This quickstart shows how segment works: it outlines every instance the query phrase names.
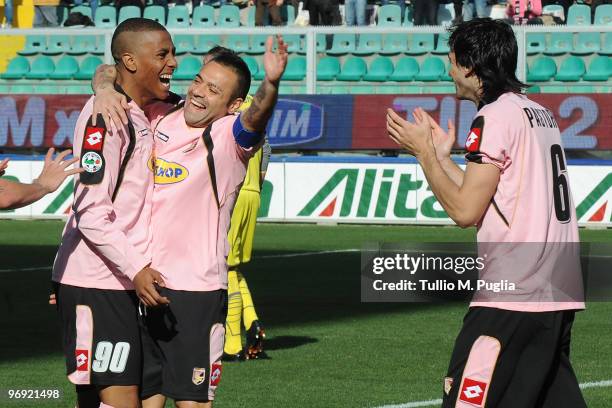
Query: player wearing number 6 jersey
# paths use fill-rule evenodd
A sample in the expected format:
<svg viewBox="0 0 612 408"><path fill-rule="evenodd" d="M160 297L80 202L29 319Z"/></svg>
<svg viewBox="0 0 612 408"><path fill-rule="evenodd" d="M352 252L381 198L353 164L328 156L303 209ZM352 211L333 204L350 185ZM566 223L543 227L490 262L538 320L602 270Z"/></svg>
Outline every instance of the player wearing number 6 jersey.
<svg viewBox="0 0 612 408"><path fill-rule="evenodd" d="M455 137L452 122L447 133L420 108L414 112L415 122L406 121L389 108L387 115L387 130L390 137L416 156L435 195L450 217L461 227L478 226L479 256L486 258L480 277L483 282L495 282L505 279L514 284L516 289L499 293L489 292L484 287L477 290L456 341L444 387L443 407L467 408L482 407L532 407L577 408L586 407L569 359L570 334L575 312L584 308L582 282L578 253L578 230L559 129L550 111L528 99L521 91L524 86L515 76L518 49L512 29L504 22L477 18L454 28L449 40L451 71L458 98L473 101L479 108L465 143L467 165L464 172L449 157Z"/></svg>

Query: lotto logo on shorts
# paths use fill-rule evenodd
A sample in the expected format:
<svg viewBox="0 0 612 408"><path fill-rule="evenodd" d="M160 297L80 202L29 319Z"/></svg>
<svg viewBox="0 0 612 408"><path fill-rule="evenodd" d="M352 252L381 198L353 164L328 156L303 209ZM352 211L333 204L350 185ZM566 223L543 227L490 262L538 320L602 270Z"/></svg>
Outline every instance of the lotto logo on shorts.
<svg viewBox="0 0 612 408"><path fill-rule="evenodd" d="M85 132L84 149L91 150L101 151L103 143L104 137L104 132L105 132L104 128L92 127L87 127Z"/></svg>
<svg viewBox="0 0 612 408"><path fill-rule="evenodd" d="M222 364L217 362L212 364L211 371L210 382L210 386L217 386L219 383L221 378L222 368Z"/></svg>
<svg viewBox="0 0 612 408"><path fill-rule="evenodd" d="M473 405L477 407L482 407L485 394L487 386L487 383L482 382L470 379L465 377L462 388L460 392L460 401L462 401Z"/></svg>
<svg viewBox="0 0 612 408"><path fill-rule="evenodd" d="M75 352L76 363L76 367L77 371L88 371L89 351L87 350L80 350L78 348Z"/></svg>

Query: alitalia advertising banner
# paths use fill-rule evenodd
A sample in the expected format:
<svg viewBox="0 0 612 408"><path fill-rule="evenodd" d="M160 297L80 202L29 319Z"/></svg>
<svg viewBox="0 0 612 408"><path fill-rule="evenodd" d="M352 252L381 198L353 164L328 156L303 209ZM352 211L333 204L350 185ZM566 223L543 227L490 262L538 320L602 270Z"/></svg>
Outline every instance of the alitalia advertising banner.
<svg viewBox="0 0 612 408"><path fill-rule="evenodd" d="M263 188L259 217L263 221L292 222L386 223L411 224L453 224L430 190L418 164L403 162L363 163L349 162L275 161L270 164ZM568 169L579 225L612 225L612 191L612 166L577 166L569 165ZM49 195L33 205L25 208L0 213L0 217L51 218L63 217L68 213L72 200L72 183L67 181L56 193ZM10 163L6 177L28 183L42 170L42 161L15 161Z"/></svg>

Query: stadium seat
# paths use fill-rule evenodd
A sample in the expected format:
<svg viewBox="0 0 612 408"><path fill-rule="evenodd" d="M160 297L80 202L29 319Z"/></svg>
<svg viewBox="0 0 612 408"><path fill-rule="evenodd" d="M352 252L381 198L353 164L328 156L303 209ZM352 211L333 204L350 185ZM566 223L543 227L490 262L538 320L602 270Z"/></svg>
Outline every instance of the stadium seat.
<svg viewBox="0 0 612 408"><path fill-rule="evenodd" d="M202 35L198 37L195 48L192 52L193 54L202 55L206 54L210 49L217 45L221 44L220 36L216 35Z"/></svg>
<svg viewBox="0 0 612 408"><path fill-rule="evenodd" d="M306 72L306 64L307 66L306 58L302 56L294 56L289 58L286 69L282 77L282 80L293 81L301 81L305 78Z"/></svg>
<svg viewBox="0 0 612 408"><path fill-rule="evenodd" d="M289 54L290 53L301 53L302 51L302 43L301 36L298 34L288 34L283 36L283 39L287 45Z"/></svg>
<svg viewBox="0 0 612 408"><path fill-rule="evenodd" d="M367 66L365 62L362 58L358 57L350 57L345 60L343 65L339 74L337 75L336 80L341 81L360 81L367 71Z"/></svg>
<svg viewBox="0 0 612 408"><path fill-rule="evenodd" d="M450 51L450 49L448 43L449 37L449 33L446 31L443 32L437 35L437 43L435 49L431 52L434 54L443 55L447 55Z"/></svg>
<svg viewBox="0 0 612 408"><path fill-rule="evenodd" d="M547 5L543 7L542 12L543 15L550 15L555 16L561 18L564 22L566 19L565 12L563 6L556 4L550 4L552 5Z"/></svg>
<svg viewBox="0 0 612 408"><path fill-rule="evenodd" d="M99 57L91 56L86 58L82 61L80 65L79 70L74 76L75 80L76 79L90 80L93 76L97 67L103 62Z"/></svg>
<svg viewBox="0 0 612 408"><path fill-rule="evenodd" d="M393 81L402 82L406 82L414 80L415 76L419 73L419 67L418 63L415 58L409 57L401 57L397 62L395 66L393 73L389 76L388 80Z"/></svg>
<svg viewBox="0 0 612 408"><path fill-rule="evenodd" d="M249 49L246 52L249 54L260 55L265 53L265 45L268 35L253 35L249 37L251 41Z"/></svg>
<svg viewBox="0 0 612 408"><path fill-rule="evenodd" d="M39 35L28 35L26 38L26 43L24 49L18 52L19 55L28 56L35 55L42 52L46 49L46 42L47 40L45 36Z"/></svg>
<svg viewBox="0 0 612 408"><path fill-rule="evenodd" d="M414 26L414 22L413 9L412 7L406 7L405 10L405 14L403 24L404 27L410 27Z"/></svg>
<svg viewBox="0 0 612 408"><path fill-rule="evenodd" d="M230 5L226 4L226 5L221 6L219 13L217 25L221 27L225 28L240 27L240 11L238 7L234 5Z"/></svg>
<svg viewBox="0 0 612 408"><path fill-rule="evenodd" d="M130 18L137 18L141 17L141 11L140 7L135 6L131 6L127 5L129 6L124 6L119 9L118 24Z"/></svg>
<svg viewBox="0 0 612 408"><path fill-rule="evenodd" d="M360 34L358 40L358 44L353 54L366 56L367 55L372 55L380 52L382 44L382 34Z"/></svg>
<svg viewBox="0 0 612 408"><path fill-rule="evenodd" d="M590 63L586 73L583 77L583 80L590 81L608 81L608 80L612 74L612 59L607 56L598 56L593 58Z"/></svg>
<svg viewBox="0 0 612 408"><path fill-rule="evenodd" d="M214 8L209 5L201 5L194 8L193 12L192 21L192 27L197 28L207 28L214 27L215 23Z"/></svg>
<svg viewBox="0 0 612 408"><path fill-rule="evenodd" d="M288 26L290 26L294 25L295 17L295 8L293 5L285 3L281 6L280 10L281 18Z"/></svg>
<svg viewBox="0 0 612 408"><path fill-rule="evenodd" d="M190 17L188 8L184 5L176 5L168 10L168 15L167 24L167 28L189 28L190 24Z"/></svg>
<svg viewBox="0 0 612 408"><path fill-rule="evenodd" d="M173 73L173 79L182 80L193 80L200 70L202 66L201 59L196 57L189 56L180 60L177 70Z"/></svg>
<svg viewBox="0 0 612 408"><path fill-rule="evenodd" d="M566 24L569 25L591 25L591 7L587 5L583 4L574 4L568 8L568 14Z"/></svg>
<svg viewBox="0 0 612 408"><path fill-rule="evenodd" d="M55 69L49 76L50 79L57 79L64 80L71 79L78 71L78 64L75 58L71 56L63 56L58 62L55 67Z"/></svg>
<svg viewBox="0 0 612 408"><path fill-rule="evenodd" d="M176 55L182 55L186 53L192 53L195 49L195 36L188 34L183 34L181 35L176 35L173 41L176 48Z"/></svg>
<svg viewBox="0 0 612 408"><path fill-rule="evenodd" d="M598 53L601 55L612 55L612 32L608 32L604 34L604 38L603 43L601 49Z"/></svg>
<svg viewBox="0 0 612 408"><path fill-rule="evenodd" d="M73 13L78 12L88 17L93 20L93 16L91 6L78 5L70 9L70 13Z"/></svg>
<svg viewBox="0 0 612 408"><path fill-rule="evenodd" d="M95 20L94 20L96 28L115 28L117 19L116 8L111 6L102 6L97 8L95 16Z"/></svg>
<svg viewBox="0 0 612 408"><path fill-rule="evenodd" d="M41 52L45 55L59 55L64 53L70 50L70 37L66 35L53 35L48 37L46 49Z"/></svg>
<svg viewBox="0 0 612 408"><path fill-rule="evenodd" d="M327 50L327 54L332 55L343 55L355 52L355 34L333 34L333 41L331 49Z"/></svg>
<svg viewBox="0 0 612 408"><path fill-rule="evenodd" d="M255 7L247 7L247 21L246 26L249 27L255 27Z"/></svg>
<svg viewBox="0 0 612 408"><path fill-rule="evenodd" d="M378 13L378 19L377 26L386 27L400 27L402 24L402 19L401 10L400 6L393 4L387 4L379 8Z"/></svg>
<svg viewBox="0 0 612 408"><path fill-rule="evenodd" d="M581 55L587 55L595 53L600 50L600 33L596 32L579 32L576 37L576 43L572 51L572 54Z"/></svg>
<svg viewBox="0 0 612 408"><path fill-rule="evenodd" d="M574 56L570 56L562 61L558 71L555 77L556 80L566 82L572 82L579 81L586 71L584 62L582 58Z"/></svg>
<svg viewBox="0 0 612 408"><path fill-rule="evenodd" d="M100 55L100 56L104 55L105 51L105 38L102 36L97 36L97 44L95 50L90 54L96 55ZM109 47L110 49L110 45L109 43Z"/></svg>
<svg viewBox="0 0 612 408"><path fill-rule="evenodd" d="M150 5L145 8L143 15L144 18L149 19L156 21L162 25L166 26L166 12L163 6L157 5Z"/></svg>
<svg viewBox="0 0 612 408"><path fill-rule="evenodd" d="M405 54L412 55L421 55L432 52L434 49L434 34L412 34L408 48Z"/></svg>
<svg viewBox="0 0 612 408"><path fill-rule="evenodd" d="M30 65L28 59L22 56L17 56L10 61L6 70L4 73L0 74L0 78L5 79L20 79L24 77L28 73L30 69Z"/></svg>
<svg viewBox="0 0 612 408"><path fill-rule="evenodd" d="M233 50L238 53L244 53L250 50L250 37L247 35L227 35L225 46Z"/></svg>
<svg viewBox="0 0 612 408"><path fill-rule="evenodd" d="M549 81L555 75L557 71L557 67L553 59L548 57L540 57L535 59L532 65L528 69L527 77L527 81L532 82L542 82Z"/></svg>
<svg viewBox="0 0 612 408"><path fill-rule="evenodd" d="M387 80L389 76L393 73L394 68L393 63L389 57L380 56L373 60L366 74L362 79L366 81L379 82L383 82Z"/></svg>
<svg viewBox="0 0 612 408"><path fill-rule="evenodd" d="M395 55L406 52L408 48L408 36L405 34L388 34L384 36L382 49L378 54L385 55Z"/></svg>
<svg viewBox="0 0 612 408"><path fill-rule="evenodd" d="M97 50L96 43L96 36L90 35L73 35L73 42L71 48L67 52L67 54L72 55L84 55L89 53L93 53Z"/></svg>
<svg viewBox="0 0 612 408"><path fill-rule="evenodd" d="M46 56L40 56L35 59L32 64L29 72L25 76L25 78L30 79L47 79L51 73L53 73L55 69L55 65L53 61L50 57Z"/></svg>
<svg viewBox="0 0 612 408"><path fill-rule="evenodd" d="M259 70L259 65L257 61L254 57L248 56L244 56L243 59L245 63L246 63L253 78L258 74Z"/></svg>
<svg viewBox="0 0 612 408"><path fill-rule="evenodd" d="M327 36L324 34L317 34L316 37L316 51L319 52L325 52L327 48ZM306 47L304 47L304 54L306 51Z"/></svg>
<svg viewBox="0 0 612 408"><path fill-rule="evenodd" d="M317 80L324 81L330 81L334 80L336 76L340 71L340 64L338 59L334 57L324 57L319 60L317 67Z"/></svg>
<svg viewBox="0 0 612 408"><path fill-rule="evenodd" d="M443 74L442 74L440 79L441 81L452 82L453 80L451 76L450 75L450 71L451 67L450 60L446 65Z"/></svg>
<svg viewBox="0 0 612 408"><path fill-rule="evenodd" d="M416 76L415 79L419 81L425 81L430 82L435 81L439 81L446 71L446 68L442 59L438 57L427 57L423 62L420 68L419 72Z"/></svg>
<svg viewBox="0 0 612 408"><path fill-rule="evenodd" d="M566 33L556 32L550 34L550 41L549 45L545 48L544 54L549 55L560 55L571 52L573 48L573 33Z"/></svg>
<svg viewBox="0 0 612 408"><path fill-rule="evenodd" d="M594 25L612 25L612 4L600 4L595 10Z"/></svg>
<svg viewBox="0 0 612 408"><path fill-rule="evenodd" d="M527 37L526 44L527 55L535 55L539 53L543 53L546 48L546 33L527 33Z"/></svg>

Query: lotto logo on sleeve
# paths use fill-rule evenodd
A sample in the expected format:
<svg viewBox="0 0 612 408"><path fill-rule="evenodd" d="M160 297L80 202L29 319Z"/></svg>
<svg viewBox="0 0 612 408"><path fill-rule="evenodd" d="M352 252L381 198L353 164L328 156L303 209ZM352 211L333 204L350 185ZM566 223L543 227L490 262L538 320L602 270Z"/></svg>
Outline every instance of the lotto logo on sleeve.
<svg viewBox="0 0 612 408"><path fill-rule="evenodd" d="M218 386L219 383L221 378L222 368L222 367L221 363L215 362L214 364L213 362L211 369L210 386Z"/></svg>
<svg viewBox="0 0 612 408"><path fill-rule="evenodd" d="M480 148L482 141L483 132L484 124L484 117L478 116L473 122L465 144L465 149L469 152L478 152Z"/></svg>
<svg viewBox="0 0 612 408"><path fill-rule="evenodd" d="M79 371L88 371L89 350L81 350L77 349L76 351L75 349L76 366L76 370Z"/></svg>
<svg viewBox="0 0 612 408"><path fill-rule="evenodd" d="M102 151L103 143L104 139L105 129L104 128L94 127L88 126L86 129L84 139L84 147L83 145L84 150L89 150Z"/></svg>
<svg viewBox="0 0 612 408"><path fill-rule="evenodd" d="M459 400L473 405L476 407L482 407L487 386L487 383L482 382L470 379L471 378L465 378L460 393Z"/></svg>

